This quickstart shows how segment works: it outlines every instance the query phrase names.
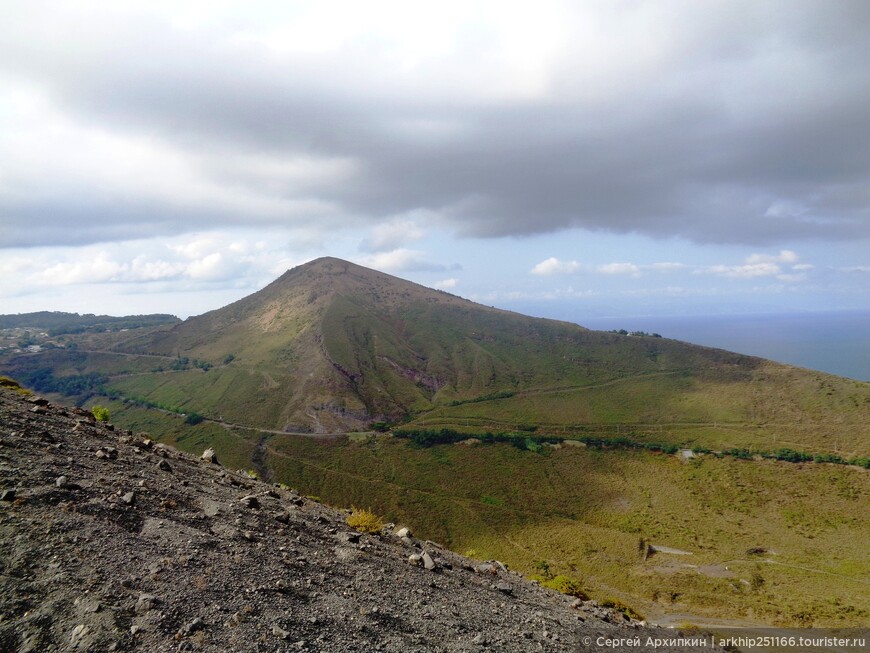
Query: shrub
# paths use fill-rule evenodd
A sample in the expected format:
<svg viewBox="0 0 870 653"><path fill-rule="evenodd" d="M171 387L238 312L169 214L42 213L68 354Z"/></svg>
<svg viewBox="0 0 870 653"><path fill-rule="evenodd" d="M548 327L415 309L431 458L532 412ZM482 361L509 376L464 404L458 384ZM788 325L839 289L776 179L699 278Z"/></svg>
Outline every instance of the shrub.
<svg viewBox="0 0 870 653"><path fill-rule="evenodd" d="M773 453L773 455L776 459L789 462L804 462L813 460L813 456L803 452L794 450L787 448L782 448Z"/></svg>
<svg viewBox="0 0 870 653"><path fill-rule="evenodd" d="M108 408L101 406L97 405L92 408L92 413L94 417L97 421L108 422L110 418L110 412Z"/></svg>
<svg viewBox="0 0 870 653"><path fill-rule="evenodd" d="M185 418L185 422L189 425L195 425L201 423L205 418L201 415L195 412L192 412L187 414Z"/></svg>
<svg viewBox="0 0 870 653"><path fill-rule="evenodd" d="M636 621L644 621L645 619L642 615L629 606L617 599L610 598L605 600L601 603L602 607L613 609Z"/></svg>
<svg viewBox="0 0 870 653"><path fill-rule="evenodd" d="M750 450L743 448L733 448L731 449L727 449L722 452L724 455L731 456L738 459L749 460L753 459L753 454Z"/></svg>
<svg viewBox="0 0 870 653"><path fill-rule="evenodd" d="M347 518L346 523L352 528L361 532L368 533L378 533L384 526L382 519L369 509L359 509L353 506L351 514Z"/></svg>
<svg viewBox="0 0 870 653"><path fill-rule="evenodd" d="M546 580L549 580L553 578L549 563L544 560L542 560L535 563L535 568L539 571L541 576Z"/></svg>
<svg viewBox="0 0 870 653"><path fill-rule="evenodd" d="M588 596L583 589L579 581L563 575L558 575L550 579L544 580L541 584L564 594L578 598L582 600L588 600Z"/></svg>

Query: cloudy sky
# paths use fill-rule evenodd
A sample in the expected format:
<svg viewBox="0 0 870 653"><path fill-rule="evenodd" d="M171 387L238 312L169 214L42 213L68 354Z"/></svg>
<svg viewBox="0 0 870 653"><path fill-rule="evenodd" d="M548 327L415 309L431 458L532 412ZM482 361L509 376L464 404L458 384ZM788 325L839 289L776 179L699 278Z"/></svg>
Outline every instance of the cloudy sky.
<svg viewBox="0 0 870 653"><path fill-rule="evenodd" d="M44 2L5 0L0 6L0 313L46 310L110 313L172 312L183 317L219 307L261 287L289 268L325 254L344 258L491 305L580 321L586 316L808 311L870 308L870 3L863 0L759 0L403 1L229 2L214 0Z"/></svg>

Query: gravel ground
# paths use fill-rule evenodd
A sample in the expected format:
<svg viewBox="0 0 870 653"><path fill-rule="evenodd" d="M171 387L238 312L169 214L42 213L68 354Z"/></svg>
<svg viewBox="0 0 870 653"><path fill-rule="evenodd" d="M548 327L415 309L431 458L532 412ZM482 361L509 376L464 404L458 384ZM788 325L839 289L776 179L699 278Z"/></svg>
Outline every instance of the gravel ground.
<svg viewBox="0 0 870 653"><path fill-rule="evenodd" d="M592 602L581 602L531 583L500 565L468 559L411 536L399 537L391 526L376 534L362 534L346 526L347 514L306 499L289 490L275 487L151 441L147 435L119 432L81 412L0 387L0 652L101 651L405 651L585 651L652 650L647 641L678 638L677 631L649 628ZM628 638L632 643L618 647L603 641ZM659 646L655 651L688 650L685 646Z"/></svg>

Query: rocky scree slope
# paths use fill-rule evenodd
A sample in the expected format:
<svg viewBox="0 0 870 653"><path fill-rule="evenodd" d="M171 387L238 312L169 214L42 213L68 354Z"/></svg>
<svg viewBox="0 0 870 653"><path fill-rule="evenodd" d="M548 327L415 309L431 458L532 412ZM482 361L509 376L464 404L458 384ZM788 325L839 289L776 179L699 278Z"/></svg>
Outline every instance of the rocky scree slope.
<svg viewBox="0 0 870 653"><path fill-rule="evenodd" d="M208 455L201 460L95 420L85 411L54 406L45 400L0 387L0 651L404 651L542 651L619 650L595 645L600 637L675 637L677 633L650 628L594 603L576 600L531 583L499 565L464 558L387 526L381 533L363 534L346 526L347 513L226 469Z"/></svg>

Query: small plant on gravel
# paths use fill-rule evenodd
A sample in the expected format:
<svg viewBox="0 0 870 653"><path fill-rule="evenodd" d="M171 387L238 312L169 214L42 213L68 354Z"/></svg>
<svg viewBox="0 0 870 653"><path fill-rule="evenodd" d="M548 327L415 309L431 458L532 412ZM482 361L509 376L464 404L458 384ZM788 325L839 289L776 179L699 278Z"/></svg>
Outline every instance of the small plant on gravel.
<svg viewBox="0 0 870 653"><path fill-rule="evenodd" d="M369 509L361 509L353 507L351 513L347 518L347 525L361 532L368 533L378 533L384 526L382 519Z"/></svg>
<svg viewBox="0 0 870 653"><path fill-rule="evenodd" d="M583 589L582 585L576 580L563 575L558 575L548 580L543 581L541 584L547 587L554 589L559 592L566 595L573 596L582 600L588 600L588 596Z"/></svg>
<svg viewBox="0 0 870 653"><path fill-rule="evenodd" d="M92 413L95 419L102 422L108 422L110 418L110 412L108 408L101 406L97 405L92 408Z"/></svg>
<svg viewBox="0 0 870 653"><path fill-rule="evenodd" d="M610 598L601 602L601 607L610 608L619 612L632 619L639 621L643 621L645 620L644 616L639 613L629 606L617 599Z"/></svg>

